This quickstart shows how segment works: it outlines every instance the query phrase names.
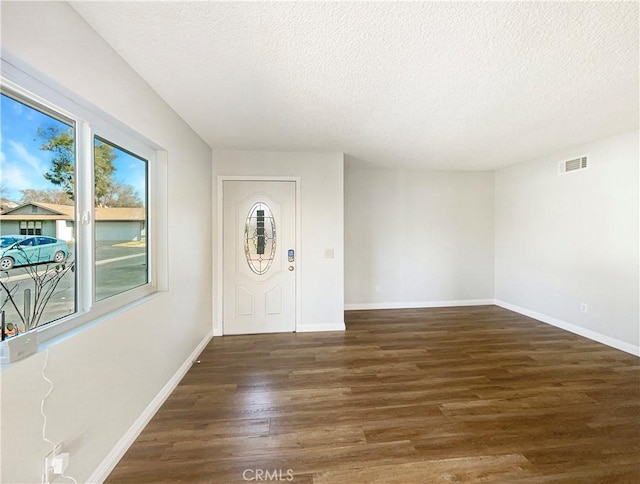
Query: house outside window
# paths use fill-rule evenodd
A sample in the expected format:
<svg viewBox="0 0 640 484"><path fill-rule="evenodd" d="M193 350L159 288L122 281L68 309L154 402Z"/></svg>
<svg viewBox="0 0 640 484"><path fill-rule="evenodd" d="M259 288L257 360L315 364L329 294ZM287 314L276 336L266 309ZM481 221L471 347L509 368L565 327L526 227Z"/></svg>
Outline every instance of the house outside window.
<svg viewBox="0 0 640 484"><path fill-rule="evenodd" d="M8 88L3 82L0 103L3 135L0 139L3 209L0 213L0 234L2 245L0 256L0 305L10 330L2 329L2 339L24 332L44 329L53 323L62 327L75 320L85 321L147 295L155 290L152 238L149 215L149 190L150 170L155 151L127 132L104 123L103 119L77 118L71 113L46 103L13 85ZM47 300L35 300L37 287L44 283L52 284L44 294ZM49 244L39 244L36 236L47 236ZM82 146L93 146L92 154Z"/></svg>

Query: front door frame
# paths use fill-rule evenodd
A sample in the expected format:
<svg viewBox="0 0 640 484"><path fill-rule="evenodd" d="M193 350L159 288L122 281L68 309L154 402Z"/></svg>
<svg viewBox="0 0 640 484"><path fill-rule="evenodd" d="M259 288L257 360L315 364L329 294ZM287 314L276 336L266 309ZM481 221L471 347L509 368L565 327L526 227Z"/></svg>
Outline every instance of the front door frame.
<svg viewBox="0 0 640 484"><path fill-rule="evenodd" d="M216 274L217 286L215 305L213 309L214 319L213 336L223 336L223 326L224 271L223 222L223 181L282 181L295 182L295 212L296 228L295 232L296 240L295 244L296 264L295 299L295 331L297 331L301 313L301 275L303 267L301 253L301 207L300 203L301 183L301 177L267 176L245 176L217 175L217 182L217 245L216 266L213 273Z"/></svg>

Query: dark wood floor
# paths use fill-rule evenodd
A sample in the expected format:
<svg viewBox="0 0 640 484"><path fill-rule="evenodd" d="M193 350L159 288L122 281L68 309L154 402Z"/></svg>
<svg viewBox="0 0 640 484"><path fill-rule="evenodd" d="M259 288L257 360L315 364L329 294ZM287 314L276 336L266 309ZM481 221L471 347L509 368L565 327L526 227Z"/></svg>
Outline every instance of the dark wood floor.
<svg viewBox="0 0 640 484"><path fill-rule="evenodd" d="M640 359L494 306L477 307L346 312L347 332L215 337L202 354L200 364L194 366L111 474L108 483L194 482L223 483L273 481L304 483L436 483L467 482L640 483Z"/></svg>

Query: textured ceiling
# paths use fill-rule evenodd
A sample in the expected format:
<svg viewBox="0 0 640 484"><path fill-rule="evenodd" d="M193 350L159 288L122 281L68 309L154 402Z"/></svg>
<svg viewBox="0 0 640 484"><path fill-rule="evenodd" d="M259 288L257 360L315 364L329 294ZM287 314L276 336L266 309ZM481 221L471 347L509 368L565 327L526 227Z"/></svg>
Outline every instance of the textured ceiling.
<svg viewBox="0 0 640 484"><path fill-rule="evenodd" d="M343 151L352 163L413 168L458 169L490 169L530 159L574 145L638 127L639 78L638 3L548 2L539 3L383 2L264 2L71 2L74 8L205 141L215 148L302 151Z"/></svg>

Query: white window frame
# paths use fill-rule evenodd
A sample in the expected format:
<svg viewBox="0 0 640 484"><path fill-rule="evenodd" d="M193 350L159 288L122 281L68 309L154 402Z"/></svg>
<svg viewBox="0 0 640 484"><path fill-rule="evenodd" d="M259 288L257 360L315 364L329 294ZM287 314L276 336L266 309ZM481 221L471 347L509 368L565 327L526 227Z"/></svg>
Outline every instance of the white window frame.
<svg viewBox="0 0 640 484"><path fill-rule="evenodd" d="M144 302L159 292L168 290L167 217L167 153L156 144L96 107L79 98L38 73L31 73L15 66L5 59L0 59L0 85L3 93L57 118L69 120L75 123L76 146L75 181L76 188L75 205L76 251L75 255L76 273L76 310L73 314L48 323L32 330L38 332L38 340L42 347L48 347L60 338L68 336L92 323L96 323ZM95 302L94 215L94 135L147 160L147 176L146 212L148 283Z"/></svg>

